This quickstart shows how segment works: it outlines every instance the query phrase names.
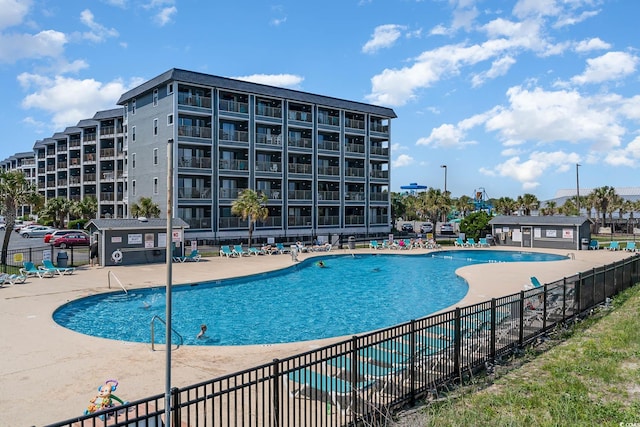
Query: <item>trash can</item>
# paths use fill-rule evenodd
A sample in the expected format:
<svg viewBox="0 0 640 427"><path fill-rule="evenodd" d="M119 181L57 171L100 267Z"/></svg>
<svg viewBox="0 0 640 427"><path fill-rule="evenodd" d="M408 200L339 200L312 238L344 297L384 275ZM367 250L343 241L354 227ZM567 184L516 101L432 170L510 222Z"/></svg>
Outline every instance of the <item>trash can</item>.
<svg viewBox="0 0 640 427"><path fill-rule="evenodd" d="M489 234L486 234L485 239L486 237L486 240L490 247L495 245L495 241L494 240L493 235Z"/></svg>
<svg viewBox="0 0 640 427"><path fill-rule="evenodd" d="M356 247L355 237L353 236L349 236L348 239L348 249L355 249Z"/></svg>
<svg viewBox="0 0 640 427"><path fill-rule="evenodd" d="M57 267L60 268L67 268L68 266L68 255L66 251L59 251L57 255Z"/></svg>
<svg viewBox="0 0 640 427"><path fill-rule="evenodd" d="M585 238L582 238L581 241L581 250L588 250L589 248L589 243L590 243L589 239Z"/></svg>

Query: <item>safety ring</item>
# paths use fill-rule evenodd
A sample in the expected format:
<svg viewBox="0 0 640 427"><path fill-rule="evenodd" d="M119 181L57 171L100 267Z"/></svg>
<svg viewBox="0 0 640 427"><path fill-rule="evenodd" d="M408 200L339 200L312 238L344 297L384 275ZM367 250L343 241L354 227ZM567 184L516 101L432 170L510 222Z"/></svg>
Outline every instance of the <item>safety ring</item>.
<svg viewBox="0 0 640 427"><path fill-rule="evenodd" d="M114 262L119 263L122 261L123 255L121 251L120 250L116 250L112 253L111 258L112 258Z"/></svg>

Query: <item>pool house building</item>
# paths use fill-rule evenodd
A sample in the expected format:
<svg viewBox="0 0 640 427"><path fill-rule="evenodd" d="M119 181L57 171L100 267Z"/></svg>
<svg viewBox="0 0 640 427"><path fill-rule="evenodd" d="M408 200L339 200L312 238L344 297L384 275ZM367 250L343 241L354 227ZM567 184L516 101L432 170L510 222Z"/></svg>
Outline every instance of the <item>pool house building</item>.
<svg viewBox="0 0 640 427"><path fill-rule="evenodd" d="M384 233L390 232L390 164L391 120L397 116L392 109L363 103L177 69L172 69L123 94L117 103L123 107L97 112L94 116L34 144L33 153L19 153L0 162L1 170L22 170L46 200L57 197L79 200L92 195L98 200L98 218L129 218L129 206L143 197L150 197L161 209L165 218L167 198L168 147L173 147L173 215L188 223L187 239L230 239L246 235L249 222L231 213L231 206L243 189L252 189L267 196L268 219L256 223L254 235L258 239ZM23 207L20 215L29 214L28 207Z"/></svg>

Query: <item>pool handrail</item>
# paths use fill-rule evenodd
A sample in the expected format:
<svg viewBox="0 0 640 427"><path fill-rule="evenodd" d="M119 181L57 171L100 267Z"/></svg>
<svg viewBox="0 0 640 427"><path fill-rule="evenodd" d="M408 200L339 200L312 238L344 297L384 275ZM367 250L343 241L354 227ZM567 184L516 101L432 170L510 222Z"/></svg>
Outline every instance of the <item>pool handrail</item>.
<svg viewBox="0 0 640 427"><path fill-rule="evenodd" d="M108 272L108 286L110 290L111 288L111 279L112 275L113 277L118 283L125 293L126 295L128 292L127 290L122 283L115 274L110 269Z"/></svg>
<svg viewBox="0 0 640 427"><path fill-rule="evenodd" d="M151 328L151 347L152 351L155 351L155 330L154 323L156 319L166 326L166 323L164 319L157 315L154 315L151 320L150 324ZM184 343L184 340L181 334L179 334L172 326L171 331L179 337L180 341L177 345L177 349L178 348Z"/></svg>

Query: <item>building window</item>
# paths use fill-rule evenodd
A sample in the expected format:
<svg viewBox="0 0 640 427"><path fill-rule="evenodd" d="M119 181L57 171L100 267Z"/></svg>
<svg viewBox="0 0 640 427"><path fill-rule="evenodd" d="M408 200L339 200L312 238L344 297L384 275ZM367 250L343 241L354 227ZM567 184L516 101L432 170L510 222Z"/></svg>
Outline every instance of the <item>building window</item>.
<svg viewBox="0 0 640 427"><path fill-rule="evenodd" d="M158 134L158 120L156 117L153 121L153 135L157 136Z"/></svg>
<svg viewBox="0 0 640 427"><path fill-rule="evenodd" d="M132 180L132 196L136 196L136 181L134 180Z"/></svg>
<svg viewBox="0 0 640 427"><path fill-rule="evenodd" d="M158 105L158 90L156 89L154 89L153 94L153 105L154 107Z"/></svg>
<svg viewBox="0 0 640 427"><path fill-rule="evenodd" d="M154 165L158 165L158 150L156 147L153 151L153 163Z"/></svg>
<svg viewBox="0 0 640 427"><path fill-rule="evenodd" d="M131 158L131 164L133 169L135 169L136 165L136 153L132 153Z"/></svg>
<svg viewBox="0 0 640 427"><path fill-rule="evenodd" d="M168 95L173 93L173 83L169 83L167 86L167 93Z"/></svg>
<svg viewBox="0 0 640 427"><path fill-rule="evenodd" d="M134 98L132 101L132 115L135 115L136 109L136 101Z"/></svg>
<svg viewBox="0 0 640 427"><path fill-rule="evenodd" d="M130 104L126 103L124 106L124 111L123 113L124 117L122 117L126 120L128 117L128 105Z"/></svg>
<svg viewBox="0 0 640 427"><path fill-rule="evenodd" d="M174 121L174 117L173 114L169 114L167 117L167 125L169 126L173 125Z"/></svg>
<svg viewBox="0 0 640 427"><path fill-rule="evenodd" d="M154 177L153 182L153 193L157 195L158 193L158 178L156 177Z"/></svg>
<svg viewBox="0 0 640 427"><path fill-rule="evenodd" d="M132 142L135 142L136 140L136 127L134 126L132 126L131 131L132 135L131 136Z"/></svg>

